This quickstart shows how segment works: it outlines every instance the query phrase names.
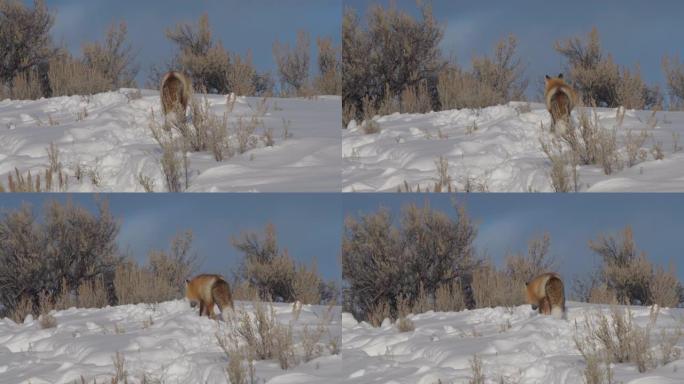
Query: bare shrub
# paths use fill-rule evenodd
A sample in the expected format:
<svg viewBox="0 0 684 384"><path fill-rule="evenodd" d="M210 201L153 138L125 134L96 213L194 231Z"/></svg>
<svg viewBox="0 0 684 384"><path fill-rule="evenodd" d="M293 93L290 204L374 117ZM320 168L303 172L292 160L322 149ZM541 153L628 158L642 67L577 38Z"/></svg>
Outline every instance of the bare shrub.
<svg viewBox="0 0 684 384"><path fill-rule="evenodd" d="M462 288L466 289L465 284L469 283L471 274L477 262L473 254L472 243L476 234L476 228L463 207L457 206L455 219L427 206L420 208L414 205L406 205L403 210L399 225L395 226L388 211L382 210L356 218L348 217L345 222L342 252L343 277L350 286L345 292L345 305L358 319L369 320L377 311L383 316L387 313L394 319L399 312L399 298L408 300L408 306L412 308L424 297L433 306L436 291L441 287L463 282Z"/></svg>
<svg viewBox="0 0 684 384"><path fill-rule="evenodd" d="M659 267L654 270L652 278L649 284L650 298L650 303L655 304L661 307L677 307L680 301L679 288L680 284L674 270L674 266L672 264L667 271L660 267Z"/></svg>
<svg viewBox="0 0 684 384"><path fill-rule="evenodd" d="M590 337L585 336L583 337L577 332L574 337L575 346L580 352L585 361L586 366L583 371L583 375L584 381L588 384L609 384L613 383L613 373L611 365L611 361L607 356L606 352L600 348L600 344Z"/></svg>
<svg viewBox="0 0 684 384"><path fill-rule="evenodd" d="M170 249L167 251L154 251L150 252L148 261L151 272L156 276L168 282L171 287L178 287L177 290L184 285L185 280L195 272L199 265L199 256L192 249L193 234L191 230L177 233L170 241Z"/></svg>
<svg viewBox="0 0 684 384"><path fill-rule="evenodd" d="M591 288L587 302L597 304L619 304L615 293L604 284L602 284Z"/></svg>
<svg viewBox="0 0 684 384"><path fill-rule="evenodd" d="M599 120L598 115L594 108L590 116L583 108L579 108L579 130L572 126L561 134L561 138L569 146L572 155L578 164L593 164L601 166L606 175L612 174L615 171L622 169L623 164L618 151L617 136L616 129L609 129L602 126Z"/></svg>
<svg viewBox="0 0 684 384"><path fill-rule="evenodd" d="M343 109L355 112L355 119L362 120L366 111L362 101L367 96L372 102L372 109L379 110L381 105L388 99L398 97L404 89L414 87L423 80L428 81L428 89L434 88L434 80L443 63L440 57L439 44L443 36L443 27L434 18L429 4L423 3L420 7L420 20L393 5L385 9L379 5L370 6L367 16L367 25L362 25L355 11L349 7L345 8L342 24L342 85Z"/></svg>
<svg viewBox="0 0 684 384"><path fill-rule="evenodd" d="M282 44L276 41L273 46L273 55L277 63L282 89L287 94L293 93L297 96L306 84L308 76L310 59L309 51L310 41L309 34L303 31L298 31L296 44L293 48L288 44Z"/></svg>
<svg viewBox="0 0 684 384"><path fill-rule="evenodd" d="M197 254L192 251L192 232L188 231L176 234L171 240L170 249L166 251L155 250L149 253L147 266L141 267L131 261L123 263L116 268L114 276L114 289L119 304L136 304L142 302L158 302L179 298L185 280L195 272L199 261Z"/></svg>
<svg viewBox="0 0 684 384"><path fill-rule="evenodd" d="M117 26L113 23L107 31L104 43L95 42L84 45L83 50L84 63L88 67L101 74L115 90L122 87L135 87L135 78L138 72L138 67L134 65L135 55L131 46L126 43L127 33L127 24L123 21Z"/></svg>
<svg viewBox="0 0 684 384"><path fill-rule="evenodd" d="M573 172L576 176L576 165L570 163L569 159L571 155L563 150L562 142L558 138L554 137L547 141L542 135L540 139L541 148L547 157L551 164L551 169L549 175L552 187L555 192L569 192L573 190L568 168L572 167ZM575 191L577 191L577 183L575 183Z"/></svg>
<svg viewBox="0 0 684 384"><path fill-rule="evenodd" d="M506 271L510 279L522 284L541 274L555 269L555 260L548 256L550 245L550 235L545 232L542 236L533 238L528 243L528 250L526 255L518 253L506 256L505 261Z"/></svg>
<svg viewBox="0 0 684 384"><path fill-rule="evenodd" d="M228 71L227 76L227 85L230 90L237 95L246 96L255 95L256 91L255 77L258 76L252 62L252 56L249 51L244 59L239 54L233 53L230 54L230 60L231 70Z"/></svg>
<svg viewBox="0 0 684 384"><path fill-rule="evenodd" d="M342 79L341 78L340 46L334 46L331 38L317 38L318 66L319 76L314 79L314 86L320 94L333 95L337 95L341 94Z"/></svg>
<svg viewBox="0 0 684 384"><path fill-rule="evenodd" d="M615 292L617 298L620 303L625 303L646 305L650 303L648 283L649 284L652 274L652 267L645 254L636 248L631 227L626 227L618 238L601 235L597 240L589 242L589 247L602 258L603 263L601 271L608 288Z"/></svg>
<svg viewBox="0 0 684 384"><path fill-rule="evenodd" d="M670 109L672 110L684 107L684 63L681 63L678 57L672 57L664 56L662 62L662 67L665 75L670 97Z"/></svg>
<svg viewBox="0 0 684 384"><path fill-rule="evenodd" d="M257 73L253 66L249 51L245 58L237 54L227 51L220 42L215 42L212 34L208 16L205 12L199 19L197 24L179 23L172 29L166 29L166 37L176 45L178 50L173 60L165 65L169 67L179 67L191 77L195 89L213 93L227 94L233 92L239 95L258 95L269 92L272 85L269 75ZM166 70L155 66L152 71L150 82L156 86L161 76Z"/></svg>
<svg viewBox="0 0 684 384"><path fill-rule="evenodd" d="M632 311L626 311L613 307L609 316L601 312L596 315L596 324L589 317L584 321L585 336L575 336L575 342L577 347L583 355L596 355L596 351L600 351L604 354L600 358L605 361L617 363L633 363L641 373L653 368L657 365L651 346L648 329L634 325Z"/></svg>
<svg viewBox="0 0 684 384"><path fill-rule="evenodd" d="M622 105L628 108L649 108L662 102L662 98L657 87L648 87L641 78L638 66L633 72L625 67L621 68L613 60L612 56L603 52L600 41L598 30L594 27L589 33L585 41L578 37L570 38L564 41L557 41L554 46L555 50L567 59L568 63L567 73L571 83L575 86L583 98L585 104L603 107L615 107Z"/></svg>
<svg viewBox="0 0 684 384"><path fill-rule="evenodd" d="M4 48L0 52L0 84L10 84L18 75L27 73L27 71L36 70L48 60L55 52L50 36L50 31L54 23L54 14L49 11L43 0L36 0L31 8L22 2L12 1L0 1L0 46Z"/></svg>
<svg viewBox="0 0 684 384"><path fill-rule="evenodd" d="M153 137L159 144L162 152L159 160L165 183L169 192L181 192L184 185L186 189L189 185L189 177L188 173L189 165L189 161L186 151L186 144L190 140L180 140L171 136L170 127L166 121L162 126L157 120L154 112L152 109L148 122L148 126ZM185 183L182 182L185 178Z"/></svg>
<svg viewBox="0 0 684 384"><path fill-rule="evenodd" d="M310 266L299 264L290 256L286 249L281 250L278 246L275 228L272 224L267 224L263 236L250 232L243 233L240 237L236 237L231 240L232 245L244 254L241 264L237 271L238 282L245 282L257 290L260 298L264 300L269 299L277 301L290 302L299 301L306 304L315 304L332 299L335 294L326 285L318 273L315 262Z"/></svg>
<svg viewBox="0 0 684 384"><path fill-rule="evenodd" d="M511 34L505 39L500 40L495 48L492 60L487 57L477 57L472 60L473 74L477 80L495 91L503 101L516 100L521 100L524 96L524 92L527 87L527 80L523 77L524 68L520 60L515 57L518 43L516 37Z"/></svg>
<svg viewBox="0 0 684 384"><path fill-rule="evenodd" d="M0 285L4 286L0 293L0 300L11 312L17 304L17 299L22 294L37 305L41 289L54 294L61 291L63 285L76 288L83 282L107 277L117 262L117 249L115 240L119 229L119 223L110 215L106 202L100 202L97 213L92 213L88 210L69 202L63 205L55 201L45 205L43 217L38 219L28 205L5 214L0 221Z"/></svg>

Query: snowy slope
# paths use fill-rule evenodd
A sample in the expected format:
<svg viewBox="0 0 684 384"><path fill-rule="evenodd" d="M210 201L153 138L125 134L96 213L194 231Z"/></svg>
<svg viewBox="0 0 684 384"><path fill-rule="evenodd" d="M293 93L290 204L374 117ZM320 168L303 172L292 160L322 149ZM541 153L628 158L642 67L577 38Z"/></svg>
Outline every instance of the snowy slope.
<svg viewBox="0 0 684 384"><path fill-rule="evenodd" d="M48 165L47 148L52 141L56 144L66 173L73 176L78 163L85 165L87 169L96 169L101 179L98 187L89 182L70 181L69 191L101 192L144 191L136 178L141 172L155 181L155 191L166 191L159 162L161 150L151 135L149 127L150 110L153 109L159 119L159 92L144 90L140 99L128 97L135 91L129 88L88 96L59 97L34 101L0 101L0 181L7 186L7 174L17 168L24 173L30 170L42 173ZM194 153L190 155L191 177L189 191L270 191L340 191L340 98L335 96L322 96L312 100L272 98L268 100L268 111L263 118L264 126L257 129L256 135L261 135L267 128L272 128L276 146L267 147L263 145L221 162L216 162L210 153ZM260 98L238 97L228 121L233 123L241 116L250 118ZM227 109L225 96L211 94L208 98L213 112L221 117ZM291 135L289 139L283 141L283 131L286 124Z"/></svg>
<svg viewBox="0 0 684 384"><path fill-rule="evenodd" d="M540 146L540 121L549 130L550 117L543 104L529 104L531 110L527 112L525 103L512 102L506 105L489 107L478 110L466 109L417 114L396 114L374 118L382 130L376 134L365 134L353 121L343 133L343 192L394 191L405 182L413 189L417 186L433 188L437 175L435 161L442 155L449 161L449 174L458 190L463 190L466 183L493 192L553 191L549 177L550 163ZM674 152L674 132L684 137L684 112L658 112L655 117L657 121L653 127L651 111L627 110L622 125L617 129L618 145L622 148L626 132L631 129L635 135L646 129L650 137L644 144L644 149L650 149L655 142L661 142L665 158L657 161L649 154L647 161L607 176L598 166L582 166L579 170L580 190L585 191L616 192L684 191L684 151ZM617 126L616 109L599 109L597 113L603 127L611 129ZM680 148L684 145L684 141L677 141ZM578 119L574 110L573 119Z"/></svg>
<svg viewBox="0 0 684 384"><path fill-rule="evenodd" d="M227 383L224 371L228 360L217 344L215 335L223 323L198 316L197 309L192 309L183 299L152 305L146 304L117 306L100 309L70 309L53 313L58 323L56 328L41 329L37 321L29 320L19 325L7 319L0 320L0 383L72 383L83 375L90 384L94 378L107 383L114 373L113 357L117 351L123 353L129 383L139 383L144 373L148 382L177 383ZM340 373L341 357L327 354L286 371L280 369L277 361L259 361L255 363L257 375L261 382L276 383L318 383L322 380L333 382ZM298 319L293 321L292 304L274 304L278 321L286 325L292 321L296 344L303 325L316 326L327 307L304 305ZM336 307L332 322L328 328L328 335L339 338L339 307ZM251 311L251 304L236 301L236 307Z"/></svg>
<svg viewBox="0 0 684 384"><path fill-rule="evenodd" d="M595 315L599 310L610 311L604 306L570 302L568 306L568 320L563 320L536 314L528 305L509 308L501 307L458 312L429 312L407 317L415 323L415 331L402 333L386 319L381 328L372 328L368 323L357 323L349 313L343 313L342 323L344 372L349 383L385 382L414 384L463 383L472 377L470 361L476 353L482 361L486 383L582 383L583 360L574 344L575 324L584 324L585 317ZM630 383L684 383L684 358L640 375L633 364L618 364L614 366L615 382ZM661 330L671 331L681 329L684 310L662 309L650 336L655 344L659 339ZM631 307L635 324L645 327L649 322L649 307ZM679 340L678 347L684 347L684 340Z"/></svg>

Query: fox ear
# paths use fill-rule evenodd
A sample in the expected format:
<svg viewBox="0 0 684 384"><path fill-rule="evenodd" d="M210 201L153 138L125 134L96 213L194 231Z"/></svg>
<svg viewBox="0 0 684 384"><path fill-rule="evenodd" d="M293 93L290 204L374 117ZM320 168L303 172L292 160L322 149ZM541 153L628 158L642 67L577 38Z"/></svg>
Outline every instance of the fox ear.
<svg viewBox="0 0 684 384"><path fill-rule="evenodd" d="M525 285L528 286L529 284L529 282L525 282Z"/></svg>
<svg viewBox="0 0 684 384"><path fill-rule="evenodd" d="M189 284L190 280L188 279L185 280L186 285Z"/></svg>
<svg viewBox="0 0 684 384"><path fill-rule="evenodd" d="M561 79L563 78L563 74L561 73L559 73L558 78Z"/></svg>
<svg viewBox="0 0 684 384"><path fill-rule="evenodd" d="M547 75L545 75L545 79L548 79L546 80L550 79L550 77L547 73Z"/></svg>

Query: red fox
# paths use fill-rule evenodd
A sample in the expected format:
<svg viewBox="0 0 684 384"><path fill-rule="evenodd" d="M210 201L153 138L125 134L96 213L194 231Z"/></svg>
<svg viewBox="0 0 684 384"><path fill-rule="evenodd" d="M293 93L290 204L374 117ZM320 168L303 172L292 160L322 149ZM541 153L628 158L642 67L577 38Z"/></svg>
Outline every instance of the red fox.
<svg viewBox="0 0 684 384"><path fill-rule="evenodd" d="M174 71L172 71L165 74L162 79L160 87L160 95L163 113L166 115L172 111L181 110L183 114L185 114L190 96L191 98L192 85L190 79L182 73Z"/></svg>
<svg viewBox="0 0 684 384"><path fill-rule="evenodd" d="M565 318L566 309L565 305L564 286L560 276L556 273L551 272L541 274L530 281L526 283L526 290L527 302L531 305L533 310L539 310L539 313L547 315L551 314L557 317Z"/></svg>
<svg viewBox="0 0 684 384"><path fill-rule="evenodd" d="M225 307L233 308L233 302L229 284L220 275L206 274L201 274L190 280L186 280L186 298L190 301L191 307L195 307L199 302L200 308L199 316L202 316L205 312L209 318L214 318L214 304L218 305L223 316Z"/></svg>
<svg viewBox="0 0 684 384"><path fill-rule="evenodd" d="M570 115L576 101L576 96L573 90L563 79L562 73L555 78L545 75L545 100L547 108L552 118L552 124L551 131L555 133L556 125L559 121L564 124L558 128L561 135L570 123Z"/></svg>

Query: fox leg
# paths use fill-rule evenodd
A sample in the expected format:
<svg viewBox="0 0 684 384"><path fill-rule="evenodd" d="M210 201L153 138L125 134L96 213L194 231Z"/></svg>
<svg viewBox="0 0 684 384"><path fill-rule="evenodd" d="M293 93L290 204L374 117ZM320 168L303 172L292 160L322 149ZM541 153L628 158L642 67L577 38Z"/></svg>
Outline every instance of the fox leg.
<svg viewBox="0 0 684 384"><path fill-rule="evenodd" d="M214 302L212 301L208 302L207 303L206 312L208 317L213 319L215 317L214 312Z"/></svg>
<svg viewBox="0 0 684 384"><path fill-rule="evenodd" d="M539 313L546 315L550 314L551 312L551 305L550 300L548 297L544 297L540 302Z"/></svg>
<svg viewBox="0 0 684 384"><path fill-rule="evenodd" d="M200 301L199 316L201 317L203 315L204 309L204 303L201 299Z"/></svg>

